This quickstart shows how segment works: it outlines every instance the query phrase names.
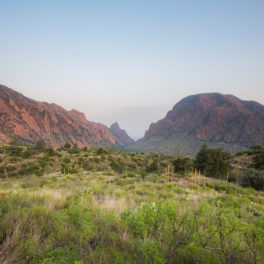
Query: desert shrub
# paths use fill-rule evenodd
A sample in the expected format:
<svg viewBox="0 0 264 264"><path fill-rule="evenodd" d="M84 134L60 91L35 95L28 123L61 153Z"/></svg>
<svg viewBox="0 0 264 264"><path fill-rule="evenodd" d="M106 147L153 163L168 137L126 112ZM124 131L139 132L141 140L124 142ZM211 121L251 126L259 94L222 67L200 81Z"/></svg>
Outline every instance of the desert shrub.
<svg viewBox="0 0 264 264"><path fill-rule="evenodd" d="M11 172L16 170L16 167L11 165L8 165L6 168L7 172Z"/></svg>
<svg viewBox="0 0 264 264"><path fill-rule="evenodd" d="M77 162L80 166L83 162L85 160L81 157L79 157Z"/></svg>
<svg viewBox="0 0 264 264"><path fill-rule="evenodd" d="M100 163L100 159L96 157L92 160L96 163Z"/></svg>
<svg viewBox="0 0 264 264"><path fill-rule="evenodd" d="M68 149L69 149L71 148L71 144L67 142L67 144L66 142L63 148Z"/></svg>
<svg viewBox="0 0 264 264"><path fill-rule="evenodd" d="M7 160L11 163L15 163L19 161L21 159L17 157L12 157L14 156L11 157Z"/></svg>
<svg viewBox="0 0 264 264"><path fill-rule="evenodd" d="M252 167L256 169L257 170L264 170L264 148L260 147L253 158Z"/></svg>
<svg viewBox="0 0 264 264"><path fill-rule="evenodd" d="M133 178L137 177L136 176L134 172L130 171L126 173L126 177Z"/></svg>
<svg viewBox="0 0 264 264"><path fill-rule="evenodd" d="M53 161L54 160L50 157L46 155L43 156L38 158L38 159L43 161L47 163L52 163Z"/></svg>
<svg viewBox="0 0 264 264"><path fill-rule="evenodd" d="M75 174L79 172L79 169L75 168L68 167L66 164L62 163L61 166L61 172L67 174Z"/></svg>
<svg viewBox="0 0 264 264"><path fill-rule="evenodd" d="M173 161L174 171L177 173L183 173L185 174L193 169L192 168L193 163L191 158L185 157L178 157Z"/></svg>
<svg viewBox="0 0 264 264"><path fill-rule="evenodd" d="M104 148L99 148L96 152L97 155L107 154L108 153L107 150L103 149Z"/></svg>
<svg viewBox="0 0 264 264"><path fill-rule="evenodd" d="M231 156L229 152L226 152L221 149L207 149L207 146L204 144L201 148L199 152L197 154L194 163L195 168L205 174L209 177L219 178L219 179L224 177L230 172L231 168Z"/></svg>
<svg viewBox="0 0 264 264"><path fill-rule="evenodd" d="M32 157L33 155L37 153L37 150L33 148L28 148L24 150L21 155L22 158L25 159Z"/></svg>
<svg viewBox="0 0 264 264"><path fill-rule="evenodd" d="M78 148L70 148L69 150L68 148L68 153L71 154L79 154L81 150Z"/></svg>
<svg viewBox="0 0 264 264"><path fill-rule="evenodd" d="M10 146L6 146L4 147L4 151L5 151L7 155L14 156L20 156L23 150L22 147L14 145L8 145Z"/></svg>
<svg viewBox="0 0 264 264"><path fill-rule="evenodd" d="M145 179L148 174L149 173L145 171L141 171L140 176L142 179Z"/></svg>
<svg viewBox="0 0 264 264"><path fill-rule="evenodd" d="M149 172L157 172L158 170L158 162L155 160L154 159L148 167L147 167L146 171Z"/></svg>
<svg viewBox="0 0 264 264"><path fill-rule="evenodd" d="M63 162L67 164L71 162L70 158L68 157L64 157L63 160Z"/></svg>
<svg viewBox="0 0 264 264"><path fill-rule="evenodd" d="M83 147L83 151L85 151L85 152L89 149L86 147L87 146Z"/></svg>
<svg viewBox="0 0 264 264"><path fill-rule="evenodd" d="M240 184L244 187L251 187L257 190L264 190L264 171L258 171L254 169L248 169L240 171L239 178L240 176Z"/></svg>
<svg viewBox="0 0 264 264"><path fill-rule="evenodd" d="M46 150L45 148L45 151L47 155L48 156L50 157L57 156L61 155L52 148L47 148Z"/></svg>
<svg viewBox="0 0 264 264"><path fill-rule="evenodd" d="M44 167L48 165L48 163L47 162L42 160L38 160L38 162L41 168L46 168Z"/></svg>
<svg viewBox="0 0 264 264"><path fill-rule="evenodd" d="M41 171L41 169L39 165L40 164L29 162L27 163L25 163L21 164L21 168L18 171L19 174L22 175L27 175L31 174L36 173L39 171Z"/></svg>
<svg viewBox="0 0 264 264"><path fill-rule="evenodd" d="M84 170L89 170L93 169L92 163L88 160L84 160L82 163L82 166Z"/></svg>
<svg viewBox="0 0 264 264"><path fill-rule="evenodd" d="M117 172L122 172L124 168L124 166L113 159L110 160L110 165L112 169L113 170Z"/></svg>

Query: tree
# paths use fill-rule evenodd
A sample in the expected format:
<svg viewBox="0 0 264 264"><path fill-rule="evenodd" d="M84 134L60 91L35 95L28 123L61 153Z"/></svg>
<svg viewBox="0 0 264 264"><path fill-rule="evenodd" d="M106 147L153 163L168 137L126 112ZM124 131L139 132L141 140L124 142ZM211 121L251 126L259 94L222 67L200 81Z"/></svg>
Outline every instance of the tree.
<svg viewBox="0 0 264 264"><path fill-rule="evenodd" d="M226 152L221 149L209 149L207 152L207 159L205 168L206 170L206 176L218 178L220 179L221 177L225 176L230 172L231 168L231 154L228 152Z"/></svg>
<svg viewBox="0 0 264 264"><path fill-rule="evenodd" d="M263 148L259 146L258 147L257 149L256 146L254 150L255 152L255 156L253 158L253 162L252 166L257 170L264 170L264 148Z"/></svg>
<svg viewBox="0 0 264 264"><path fill-rule="evenodd" d="M194 167L199 171L202 173L206 173L205 172L208 156L208 149L206 144L203 144L196 156L194 163Z"/></svg>
<svg viewBox="0 0 264 264"><path fill-rule="evenodd" d="M201 148L197 155L194 163L194 167L202 173L209 177L214 177L219 179L227 174L231 169L231 154L228 152L226 152L221 149L208 149L205 143Z"/></svg>
<svg viewBox="0 0 264 264"><path fill-rule="evenodd" d="M190 171L192 167L192 160L190 158L186 157L178 157L177 159L176 157L176 161L175 159L173 163L174 169L174 171L177 173L182 173L186 174L186 172Z"/></svg>

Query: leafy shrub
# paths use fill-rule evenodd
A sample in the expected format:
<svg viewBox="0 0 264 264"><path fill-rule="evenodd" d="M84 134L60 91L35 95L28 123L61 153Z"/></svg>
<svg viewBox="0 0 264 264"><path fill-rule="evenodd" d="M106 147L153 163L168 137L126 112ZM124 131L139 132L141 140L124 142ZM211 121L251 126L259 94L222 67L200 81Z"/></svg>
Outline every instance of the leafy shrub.
<svg viewBox="0 0 264 264"><path fill-rule="evenodd" d="M7 154L11 156L20 156L22 152L23 148L22 150L22 147L14 145L8 145L10 146L5 146L4 149Z"/></svg>
<svg viewBox="0 0 264 264"><path fill-rule="evenodd" d="M240 174L240 184L244 187L251 187L257 190L264 190L264 171L258 171L254 169L248 169L243 171L241 171Z"/></svg>
<svg viewBox="0 0 264 264"><path fill-rule="evenodd" d="M262 148L259 148L256 154L253 158L253 162L252 167L258 170L264 170L264 148L260 147Z"/></svg>
<svg viewBox="0 0 264 264"><path fill-rule="evenodd" d="M149 172L157 172L158 170L158 162L155 160L154 159L148 167L147 167L146 171Z"/></svg>
<svg viewBox="0 0 264 264"><path fill-rule="evenodd" d="M112 159L110 161L110 165L112 169L113 170L117 172L122 172L124 168L124 166L116 161Z"/></svg>
<svg viewBox="0 0 264 264"><path fill-rule="evenodd" d="M72 149L68 149L68 153L71 154L79 154L80 153L80 149L76 148L70 148Z"/></svg>
<svg viewBox="0 0 264 264"><path fill-rule="evenodd" d="M61 155L52 148L48 148L44 151L48 154L46 155L51 157L55 156L57 156Z"/></svg>
<svg viewBox="0 0 264 264"><path fill-rule="evenodd" d="M68 157L64 157L63 160L63 162L67 164L71 162L70 158Z"/></svg>
<svg viewBox="0 0 264 264"><path fill-rule="evenodd" d="M42 171L39 165L39 164L34 163L30 162L26 163L24 163L22 164L20 169L18 171L19 174L22 175L28 175L30 174L39 172L40 170Z"/></svg>
<svg viewBox="0 0 264 264"><path fill-rule="evenodd" d="M98 155L107 154L108 153L107 150L103 149L104 148L99 148L96 153Z"/></svg>
<svg viewBox="0 0 264 264"><path fill-rule="evenodd" d="M36 149L31 148L27 148L29 149L24 150L21 155L22 158L25 159L32 157L33 155L37 153Z"/></svg>
<svg viewBox="0 0 264 264"><path fill-rule="evenodd" d="M221 149L207 149L207 146L204 144L201 148L199 152L197 153L196 158L194 164L195 168L205 174L209 177L219 178L219 179L224 177L230 172L231 168L231 157L230 153L226 152Z"/></svg>
<svg viewBox="0 0 264 264"><path fill-rule="evenodd" d="M180 157L176 158L173 162L174 170L176 173L182 173L186 174L187 172L191 171L192 167L192 159L191 159L187 157Z"/></svg>
<svg viewBox="0 0 264 264"><path fill-rule="evenodd" d="M137 177L136 176L134 172L130 171L128 173L127 171L126 177L133 178Z"/></svg>

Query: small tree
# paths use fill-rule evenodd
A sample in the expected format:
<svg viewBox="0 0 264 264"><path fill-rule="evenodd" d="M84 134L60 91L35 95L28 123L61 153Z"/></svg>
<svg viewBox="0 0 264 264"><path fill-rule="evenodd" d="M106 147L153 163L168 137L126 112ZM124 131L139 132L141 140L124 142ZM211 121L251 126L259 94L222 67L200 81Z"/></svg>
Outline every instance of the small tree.
<svg viewBox="0 0 264 264"><path fill-rule="evenodd" d="M231 157L230 153L226 152L221 149L209 149L207 152L207 160L205 170L206 168L206 176L212 177L216 177L220 179L220 178L225 176L230 172L231 168Z"/></svg>
<svg viewBox="0 0 264 264"><path fill-rule="evenodd" d="M253 158L253 162L252 166L257 170L264 170L264 148L260 146L257 147L259 148L255 147L254 152L255 150L255 156Z"/></svg>
<svg viewBox="0 0 264 264"><path fill-rule="evenodd" d="M202 173L205 173L206 165L207 165L208 155L208 149L206 144L203 144L196 156L194 163L194 167L199 171Z"/></svg>
<svg viewBox="0 0 264 264"><path fill-rule="evenodd" d="M226 152L221 149L208 149L206 145L204 144L201 148L197 155L194 163L194 167L198 170L210 177L220 178L227 175L227 173L229 173L231 169L231 154L228 152Z"/></svg>
<svg viewBox="0 0 264 264"><path fill-rule="evenodd" d="M185 174L192 169L192 160L190 158L186 157L179 157L175 160L174 160L173 164L174 168L174 171L177 173L183 173Z"/></svg>

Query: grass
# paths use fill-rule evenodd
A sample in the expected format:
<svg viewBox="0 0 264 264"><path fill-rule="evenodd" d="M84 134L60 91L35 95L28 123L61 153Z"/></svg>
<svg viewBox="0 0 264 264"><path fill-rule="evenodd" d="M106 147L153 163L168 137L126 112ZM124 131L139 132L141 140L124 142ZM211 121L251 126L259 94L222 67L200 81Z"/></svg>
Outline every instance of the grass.
<svg viewBox="0 0 264 264"><path fill-rule="evenodd" d="M35 172L37 161L42 159L44 153L36 153L27 160L13 159L17 171L13 172L17 176L3 175L0 181L0 263L7 264L12 263L51 264L71 263L75 264L120 263L154 263L158 264L177 263L264 263L264 203L263 192L248 188L238 187L231 183L204 177L193 177L192 174L174 177L169 180L165 173L145 172L154 159L162 160L165 168L174 157L170 155L143 154L139 153L129 154L114 150L108 150L102 154L95 149L69 153L65 150L58 151L61 155L52 157L52 162L45 158L50 167L44 166L44 175L39 175ZM19 169L32 167L32 171L22 175L18 174ZM62 163L77 171L62 171L61 167ZM2 166L7 166L10 156L3 156ZM114 160L113 169L109 163Z"/></svg>

